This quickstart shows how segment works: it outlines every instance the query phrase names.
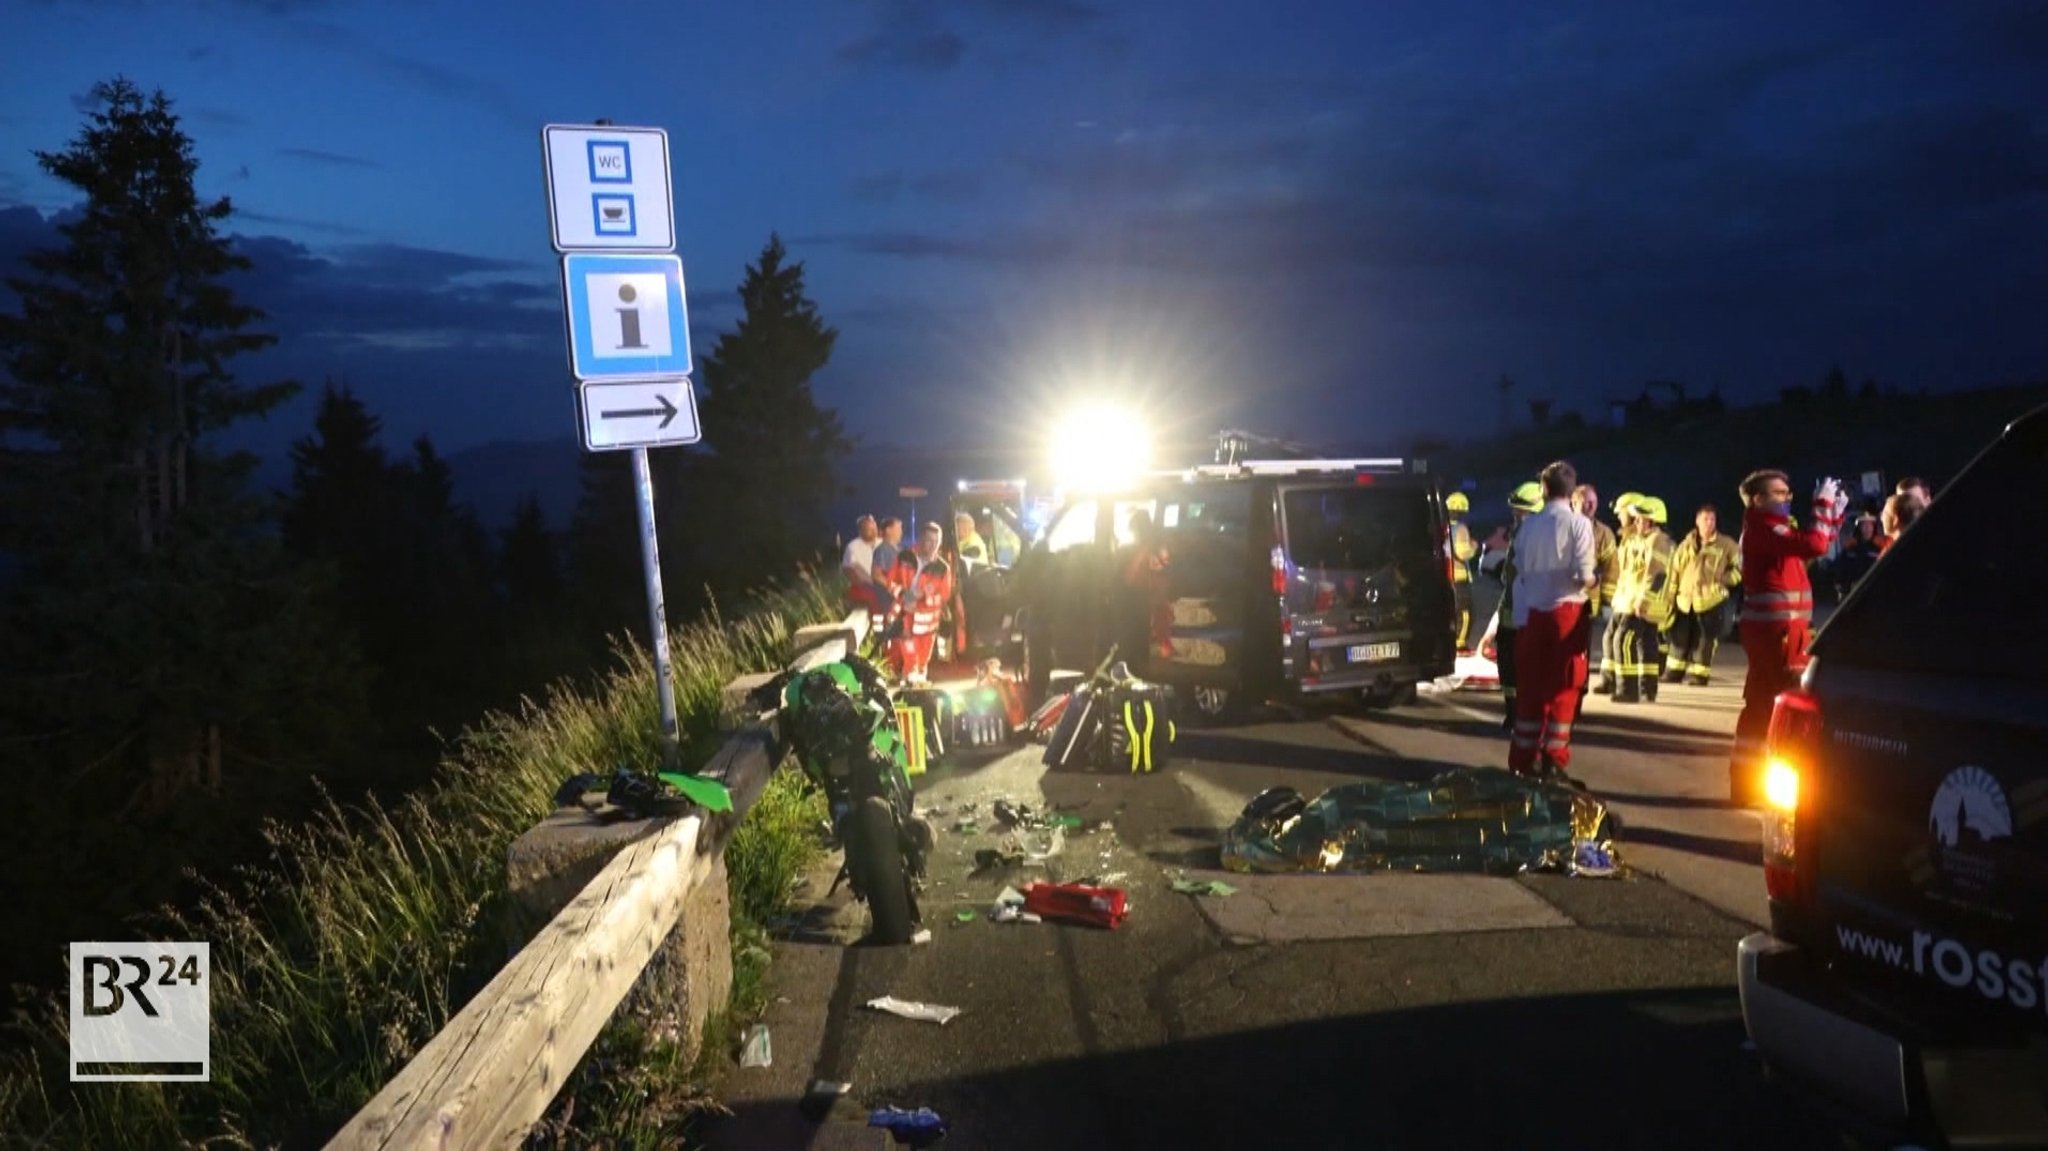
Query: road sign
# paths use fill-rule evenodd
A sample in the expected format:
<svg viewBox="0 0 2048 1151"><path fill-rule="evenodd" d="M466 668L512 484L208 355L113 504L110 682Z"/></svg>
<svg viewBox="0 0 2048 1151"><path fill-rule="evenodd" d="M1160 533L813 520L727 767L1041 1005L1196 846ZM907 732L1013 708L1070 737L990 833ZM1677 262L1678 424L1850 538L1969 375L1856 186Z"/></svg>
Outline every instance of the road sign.
<svg viewBox="0 0 2048 1151"><path fill-rule="evenodd" d="M664 379L690 375L692 364L681 259L672 255L635 255L600 253L571 253L563 257L563 275L572 372L578 380Z"/></svg>
<svg viewBox="0 0 2048 1151"><path fill-rule="evenodd" d="M692 384L688 378L618 383L588 382L578 385L584 445L589 452L693 444L701 438Z"/></svg>
<svg viewBox="0 0 2048 1151"><path fill-rule="evenodd" d="M553 241L556 250L672 251L675 247L671 180L667 136L663 129L596 126L549 125L544 128L543 139Z"/></svg>

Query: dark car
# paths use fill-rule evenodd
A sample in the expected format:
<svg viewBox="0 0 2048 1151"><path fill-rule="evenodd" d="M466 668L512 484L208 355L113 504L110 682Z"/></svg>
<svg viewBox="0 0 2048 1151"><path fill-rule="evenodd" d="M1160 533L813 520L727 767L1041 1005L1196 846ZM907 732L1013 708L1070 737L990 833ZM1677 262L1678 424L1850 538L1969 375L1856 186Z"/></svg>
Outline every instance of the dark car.
<svg viewBox="0 0 2048 1151"><path fill-rule="evenodd" d="M1406 461L1283 460L1208 466L1148 478L1129 491L1071 499L1019 562L1017 583L1032 689L1041 696L1053 668L1091 668L1130 627L1118 577L1135 539L1130 527L1134 513L1147 512L1167 553L1165 603L1171 610L1170 643L1119 655L1139 677L1177 686L1209 717L1229 717L1245 705L1288 695L1349 696L1381 705L1412 697L1418 682L1452 673L1456 624L1442 500L1433 479Z"/></svg>
<svg viewBox="0 0 2048 1151"><path fill-rule="evenodd" d="M1892 1136L1967 1146L2048 1146L2048 659L2048 610L2039 585L2048 568L2048 535L2014 511L2048 506L2048 407L2012 423L1870 570L1820 634L1801 686L1778 697L1770 729L1763 841L1771 928L1739 943L1738 975L1747 1029L1771 1073L1806 1087L1847 1121Z"/></svg>

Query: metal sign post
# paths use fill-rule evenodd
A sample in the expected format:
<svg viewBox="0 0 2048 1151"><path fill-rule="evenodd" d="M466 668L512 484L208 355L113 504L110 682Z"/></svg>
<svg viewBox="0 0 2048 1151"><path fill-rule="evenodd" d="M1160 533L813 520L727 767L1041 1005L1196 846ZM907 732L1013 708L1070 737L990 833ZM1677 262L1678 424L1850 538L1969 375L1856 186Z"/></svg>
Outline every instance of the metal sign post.
<svg viewBox="0 0 2048 1151"><path fill-rule="evenodd" d="M648 454L646 447L634 447L631 452L645 586L648 603L657 683L657 693L664 754L664 770L674 770L679 749L679 726L671 668L654 506L654 493Z"/></svg>
<svg viewBox="0 0 2048 1151"><path fill-rule="evenodd" d="M649 448L699 442L682 263L673 253L675 235L667 135L662 129L616 127L602 120L594 125L548 125L542 134L553 246L560 251L571 375L577 380L579 420L586 451L630 450L655 672L664 771L678 769L679 727L664 603Z"/></svg>

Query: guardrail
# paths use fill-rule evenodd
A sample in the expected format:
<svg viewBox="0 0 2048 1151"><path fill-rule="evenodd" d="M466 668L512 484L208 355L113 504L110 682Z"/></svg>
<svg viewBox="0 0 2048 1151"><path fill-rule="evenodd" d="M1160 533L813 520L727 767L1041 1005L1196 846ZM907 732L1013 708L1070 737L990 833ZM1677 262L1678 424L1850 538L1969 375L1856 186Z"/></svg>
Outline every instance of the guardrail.
<svg viewBox="0 0 2048 1151"><path fill-rule="evenodd" d="M727 718L741 725L699 774L722 781L731 793L734 811L646 822L651 831L624 846L326 1146L331 1151L377 1148L433 1148L442 1151L518 1147L682 920L686 905L714 874L723 883L722 851L734 828L757 801L783 754L773 712L749 714L745 695L773 673L742 677L726 689ZM856 653L868 634L869 618L863 611L841 622L798 630L790 667L800 670ZM720 949L727 971L708 974L715 987L730 987L729 953ZM729 929L722 916L712 927L721 935Z"/></svg>

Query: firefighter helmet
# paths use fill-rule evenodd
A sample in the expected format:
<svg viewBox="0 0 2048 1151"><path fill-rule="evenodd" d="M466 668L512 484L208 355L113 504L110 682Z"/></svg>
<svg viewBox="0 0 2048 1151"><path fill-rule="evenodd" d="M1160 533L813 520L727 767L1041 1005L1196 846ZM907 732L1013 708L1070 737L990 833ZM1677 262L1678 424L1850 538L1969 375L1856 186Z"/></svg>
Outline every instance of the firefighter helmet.
<svg viewBox="0 0 2048 1151"><path fill-rule="evenodd" d="M1470 499L1462 492L1453 492L1446 498L1445 505L1448 511L1461 513L1470 511Z"/></svg>
<svg viewBox="0 0 2048 1151"><path fill-rule="evenodd" d="M1535 481L1527 481L1517 486L1510 495L1508 502L1511 508L1526 512L1540 511L1543 505L1541 485Z"/></svg>
<svg viewBox="0 0 2048 1151"><path fill-rule="evenodd" d="M1659 497L1642 496L1637 499L1635 511L1655 524L1666 524L1668 516L1666 505Z"/></svg>

